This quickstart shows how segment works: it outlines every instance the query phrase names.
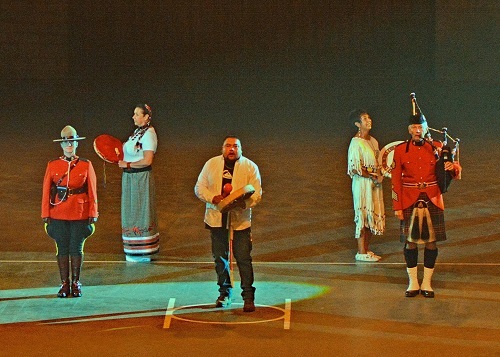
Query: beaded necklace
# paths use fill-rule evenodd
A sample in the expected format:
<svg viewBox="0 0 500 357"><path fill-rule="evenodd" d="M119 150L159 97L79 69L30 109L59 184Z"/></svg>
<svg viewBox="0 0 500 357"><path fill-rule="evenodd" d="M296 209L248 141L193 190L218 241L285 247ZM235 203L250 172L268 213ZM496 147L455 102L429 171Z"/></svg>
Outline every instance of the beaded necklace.
<svg viewBox="0 0 500 357"><path fill-rule="evenodd" d="M139 141L145 133L150 127L150 122L149 122L143 126L139 127L135 129L133 134L130 136L130 140L135 140L137 137L137 141Z"/></svg>

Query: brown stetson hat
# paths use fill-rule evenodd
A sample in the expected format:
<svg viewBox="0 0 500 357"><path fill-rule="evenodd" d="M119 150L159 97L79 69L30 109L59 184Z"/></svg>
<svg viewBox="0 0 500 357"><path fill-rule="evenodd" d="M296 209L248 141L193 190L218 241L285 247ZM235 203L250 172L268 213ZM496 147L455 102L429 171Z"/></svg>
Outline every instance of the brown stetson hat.
<svg viewBox="0 0 500 357"><path fill-rule="evenodd" d="M54 139L53 142L72 141L82 140L86 138L84 137L79 137L76 130L72 126L68 125L62 129L61 134L61 139Z"/></svg>

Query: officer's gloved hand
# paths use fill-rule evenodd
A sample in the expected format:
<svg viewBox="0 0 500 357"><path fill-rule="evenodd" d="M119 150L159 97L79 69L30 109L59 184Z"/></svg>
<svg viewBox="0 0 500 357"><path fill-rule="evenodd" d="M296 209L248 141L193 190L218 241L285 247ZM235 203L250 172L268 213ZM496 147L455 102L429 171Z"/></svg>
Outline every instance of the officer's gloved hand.
<svg viewBox="0 0 500 357"><path fill-rule="evenodd" d="M88 218L89 225L94 224L96 221L97 223L97 217L89 217L89 220Z"/></svg>

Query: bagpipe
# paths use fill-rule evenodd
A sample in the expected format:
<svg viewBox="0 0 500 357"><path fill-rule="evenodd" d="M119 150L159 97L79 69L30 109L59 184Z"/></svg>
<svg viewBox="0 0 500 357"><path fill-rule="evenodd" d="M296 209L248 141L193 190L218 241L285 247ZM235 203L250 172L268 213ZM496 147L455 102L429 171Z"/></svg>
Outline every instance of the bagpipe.
<svg viewBox="0 0 500 357"><path fill-rule="evenodd" d="M442 193L446 193L453 177L452 172L445 170L445 163L448 162L457 163L459 167L460 159L460 153L459 149L460 143L460 138L454 138L448 134L447 128L445 126L440 130L429 127L425 138L433 147L435 151L435 155L437 156L436 171L435 171L439 187ZM443 141L440 142L440 147L436 146L431 136L429 130L443 135ZM461 171L459 168L456 179L461 179ZM448 139L453 142L453 149L448 143Z"/></svg>
<svg viewBox="0 0 500 357"><path fill-rule="evenodd" d="M444 127L440 130L432 128L427 125L427 121L420 108L417 102L415 93L411 93L410 98L412 106L412 110L410 118L410 123L415 124L426 124L428 130L424 135L424 139L432 146L436 160L435 172L437 180L441 193L447 192L449 186L454 176L455 172L449 171L445 169L446 162L457 163L456 167L458 168L457 179L460 179L459 149L460 139L458 138L455 139L449 135L446 127ZM430 131L436 132L443 135L443 141L439 141L435 142L431 136ZM448 139L450 139L454 144L453 150L448 144Z"/></svg>

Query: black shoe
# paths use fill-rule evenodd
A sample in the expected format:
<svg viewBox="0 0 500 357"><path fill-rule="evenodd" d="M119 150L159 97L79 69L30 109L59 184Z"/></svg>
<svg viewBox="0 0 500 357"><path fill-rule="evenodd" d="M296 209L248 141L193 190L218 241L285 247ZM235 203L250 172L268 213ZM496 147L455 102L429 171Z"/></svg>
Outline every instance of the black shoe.
<svg viewBox="0 0 500 357"><path fill-rule="evenodd" d="M230 305L231 303L231 301L229 297L227 296L222 296L222 295L218 297L215 303L215 307L218 308L226 307Z"/></svg>
<svg viewBox="0 0 500 357"><path fill-rule="evenodd" d="M58 297L62 298L69 297L70 293L70 286L69 281L65 280L66 281L62 281L60 289L57 294Z"/></svg>
<svg viewBox="0 0 500 357"><path fill-rule="evenodd" d="M254 312L255 310L255 305L253 300L247 299L245 300L244 301L243 312Z"/></svg>
<svg viewBox="0 0 500 357"><path fill-rule="evenodd" d="M71 285L71 293L73 297L80 297L82 296L82 292L81 288L82 286L79 280L75 280L77 281L73 281Z"/></svg>
<svg viewBox="0 0 500 357"><path fill-rule="evenodd" d="M414 297L418 295L420 291L421 290L407 290L405 293L405 297Z"/></svg>
<svg viewBox="0 0 500 357"><path fill-rule="evenodd" d="M425 290L421 290L421 294L426 298L434 298L434 291Z"/></svg>

